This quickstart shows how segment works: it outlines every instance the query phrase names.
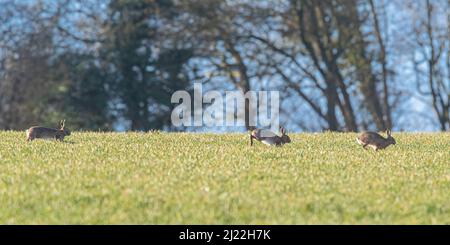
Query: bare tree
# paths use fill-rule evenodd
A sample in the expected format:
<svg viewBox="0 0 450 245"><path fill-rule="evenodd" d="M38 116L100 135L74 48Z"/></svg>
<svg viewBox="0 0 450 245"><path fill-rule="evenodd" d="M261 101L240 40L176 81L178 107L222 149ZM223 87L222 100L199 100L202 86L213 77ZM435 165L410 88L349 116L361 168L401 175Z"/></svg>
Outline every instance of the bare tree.
<svg viewBox="0 0 450 245"><path fill-rule="evenodd" d="M387 75L388 74L387 61L383 38L378 39L378 43L381 45L379 59L375 59L369 47L366 35L362 29L367 27L365 13L360 10L359 6L368 2L356 1L324 1L292 0L270 8L274 8L282 22L271 30L279 33L282 43L275 38L262 35L252 37L268 47L274 54L284 58L284 61L274 65L276 72L296 94L305 101L316 114L328 124L327 129L332 130L338 130L357 131L360 127L365 128L371 125L381 130L391 126L390 110ZM384 104L379 94L379 84L376 73L372 65L378 62L383 65ZM368 111L372 119L367 125L362 122L366 119L357 115L357 108ZM377 28L380 36L381 32L378 22L373 28Z"/></svg>
<svg viewBox="0 0 450 245"><path fill-rule="evenodd" d="M387 62L388 58L387 55L387 51L385 41L382 33L379 15L377 9L373 0L369 0L370 8L373 19L374 32L376 37L377 42L379 46L378 61L381 65L382 80L383 86L383 105L384 113L386 117L385 120L386 128L391 129L392 125L391 106L389 102L389 97L388 71Z"/></svg>
<svg viewBox="0 0 450 245"><path fill-rule="evenodd" d="M180 23L185 30L189 30L184 37L189 36L190 41L194 41L197 47L196 52L197 57L201 57L203 61L211 64L214 71L210 71L213 77L226 77L230 83L245 94L247 92L251 90L251 80L257 75L250 72L248 66L248 61L253 59L250 48L244 51L245 43L249 41L248 34L248 29L243 25L249 25L250 22L245 22L250 17L245 15L250 6L243 2L232 3L222 0L213 0L206 5L201 1L184 1L179 3L178 7L184 9L187 14L187 19ZM245 100L244 122L246 129L251 129L250 122L250 105L248 100ZM190 25L185 26L186 22ZM211 80L211 76L207 79Z"/></svg>
<svg viewBox="0 0 450 245"><path fill-rule="evenodd" d="M440 126L440 130L445 131L450 129L450 117L449 113L450 107L450 80L449 75L450 71L449 60L450 41L449 24L448 20L445 25L439 21L439 17L445 17L449 18L449 11L443 12L439 10L441 1L436 1L426 0L425 6L415 5L412 10L415 17L418 18L414 27L414 40L418 54L413 54L413 59L416 75L418 92L422 95L430 98L432 107ZM450 6L447 1L447 10Z"/></svg>

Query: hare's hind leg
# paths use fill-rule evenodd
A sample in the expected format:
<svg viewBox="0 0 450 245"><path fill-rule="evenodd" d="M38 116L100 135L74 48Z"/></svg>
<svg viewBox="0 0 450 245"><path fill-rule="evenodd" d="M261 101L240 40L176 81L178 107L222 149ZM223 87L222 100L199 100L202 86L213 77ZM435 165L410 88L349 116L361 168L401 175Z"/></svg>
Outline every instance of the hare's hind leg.
<svg viewBox="0 0 450 245"><path fill-rule="evenodd" d="M367 150L367 148L365 148L369 145L366 143L365 143L362 141L357 137L356 140L357 144L361 145L363 148Z"/></svg>
<svg viewBox="0 0 450 245"><path fill-rule="evenodd" d="M28 133L27 134L26 141L29 142L34 140L36 138L34 136Z"/></svg>
<svg viewBox="0 0 450 245"><path fill-rule="evenodd" d="M357 138L356 140L358 144L360 144L363 148L363 149L367 150L367 148L368 144L361 141Z"/></svg>

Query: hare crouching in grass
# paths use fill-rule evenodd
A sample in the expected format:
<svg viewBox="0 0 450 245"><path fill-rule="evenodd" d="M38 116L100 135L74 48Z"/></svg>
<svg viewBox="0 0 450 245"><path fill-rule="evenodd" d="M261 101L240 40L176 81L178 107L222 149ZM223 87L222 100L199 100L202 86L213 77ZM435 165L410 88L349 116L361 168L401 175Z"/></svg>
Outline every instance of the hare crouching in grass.
<svg viewBox="0 0 450 245"><path fill-rule="evenodd" d="M60 122L60 129L56 129L43 127L38 126L29 128L26 132L27 136L27 141L32 141L32 140L41 138L42 139L53 139L61 141L65 140L64 139L64 137L72 135L71 134L71 132L67 129L65 127L65 120L64 120Z"/></svg>
<svg viewBox="0 0 450 245"><path fill-rule="evenodd" d="M290 137L286 134L286 130L282 127L280 127L280 130L281 136L279 136L271 131L270 131L266 129L259 129L253 130L250 134L250 145L253 145L253 139L254 139L263 143L267 145L276 146L280 146L286 143L290 143L291 141Z"/></svg>
<svg viewBox="0 0 450 245"><path fill-rule="evenodd" d="M358 144L362 145L364 149L368 149L366 147L368 146L372 148L376 151L379 149L383 149L387 147L392 144L393 145L397 144L396 143L395 139L391 136L391 131L387 129L386 134L387 132L387 138L382 137L382 136L377 133L373 132L364 132L359 135L356 139Z"/></svg>

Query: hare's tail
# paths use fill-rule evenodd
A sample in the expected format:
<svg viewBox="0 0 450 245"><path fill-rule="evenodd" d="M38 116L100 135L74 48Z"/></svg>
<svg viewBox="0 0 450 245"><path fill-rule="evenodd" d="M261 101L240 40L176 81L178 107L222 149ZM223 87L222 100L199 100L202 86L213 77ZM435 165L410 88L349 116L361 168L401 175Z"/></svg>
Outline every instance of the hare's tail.
<svg viewBox="0 0 450 245"><path fill-rule="evenodd" d="M32 132L29 128L27 131L26 129L26 140L28 141L32 140L32 134L31 136Z"/></svg>

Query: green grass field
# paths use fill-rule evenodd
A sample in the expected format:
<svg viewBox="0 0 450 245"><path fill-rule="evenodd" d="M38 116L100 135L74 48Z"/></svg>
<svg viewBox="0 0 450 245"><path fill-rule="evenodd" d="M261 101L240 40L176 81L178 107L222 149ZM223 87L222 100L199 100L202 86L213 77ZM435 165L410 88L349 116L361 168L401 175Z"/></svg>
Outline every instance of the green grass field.
<svg viewBox="0 0 450 245"><path fill-rule="evenodd" d="M385 224L450 224L450 133L430 134L394 133L398 144L383 151L364 150L355 143L355 134L347 133L296 134L291 136L293 143L280 147L269 147L258 142L250 148L247 135L239 134L141 133L73 133L64 143L42 140L26 143L24 132L0 132L0 223L5 224Z"/></svg>

